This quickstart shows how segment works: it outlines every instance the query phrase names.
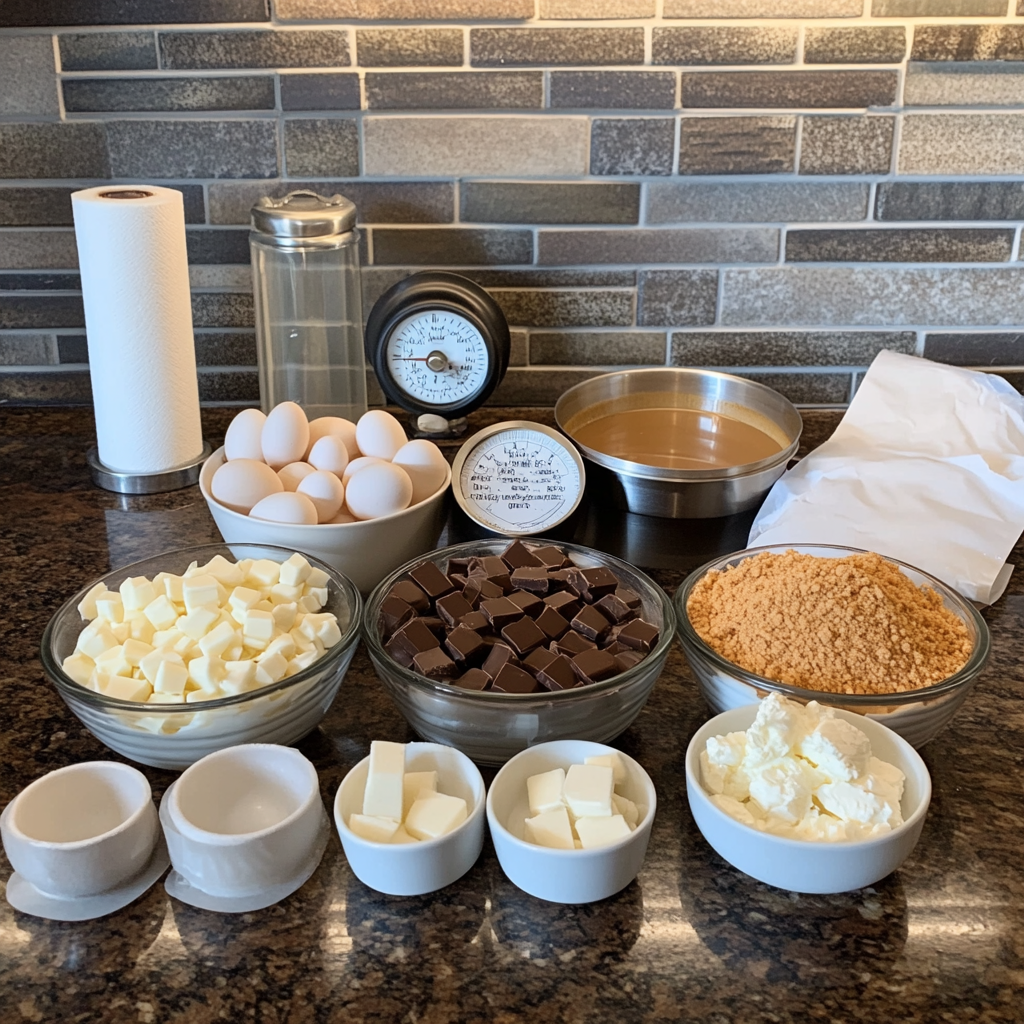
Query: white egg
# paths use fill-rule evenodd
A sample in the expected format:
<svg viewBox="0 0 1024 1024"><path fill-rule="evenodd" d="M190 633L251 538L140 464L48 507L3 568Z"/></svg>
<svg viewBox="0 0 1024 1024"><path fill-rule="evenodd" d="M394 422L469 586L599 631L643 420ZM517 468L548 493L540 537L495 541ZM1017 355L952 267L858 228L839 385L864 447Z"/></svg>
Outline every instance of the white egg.
<svg viewBox="0 0 1024 1024"><path fill-rule="evenodd" d="M349 512L360 520L378 518L403 510L410 504L413 488L409 475L400 467L385 462L366 467L352 477L346 489L346 504Z"/></svg>
<svg viewBox="0 0 1024 1024"><path fill-rule="evenodd" d="M360 454L356 440L356 425L349 420L339 417L326 416L310 421L310 439L306 454L307 459L314 443L324 436L331 435L340 437L344 440L350 459L355 458Z"/></svg>
<svg viewBox="0 0 1024 1024"><path fill-rule="evenodd" d="M211 482L211 492L218 502L235 511L244 514L264 498L285 490L282 482L274 470L261 461L240 458L225 463L216 470Z"/></svg>
<svg viewBox="0 0 1024 1024"><path fill-rule="evenodd" d="M417 439L408 442L400 448L392 460L393 464L401 466L408 473L413 484L412 504L416 504L436 493L447 476L448 464L437 445L427 439Z"/></svg>
<svg viewBox="0 0 1024 1024"><path fill-rule="evenodd" d="M243 458L259 461L264 461L261 442L261 433L267 417L260 409L245 409L236 415L228 427L225 435L224 448L225 459L230 460Z"/></svg>
<svg viewBox="0 0 1024 1024"><path fill-rule="evenodd" d="M305 462L292 462L278 470L278 475L282 482L285 491L295 492L299 484L305 477L317 471L313 466Z"/></svg>
<svg viewBox="0 0 1024 1024"><path fill-rule="evenodd" d="M367 456L362 456L351 461L345 469L342 476L342 482L347 486L352 476L370 465L387 463L385 460Z"/></svg>
<svg viewBox="0 0 1024 1024"><path fill-rule="evenodd" d="M356 426L356 441L362 455L375 457L390 461L396 453L407 441L404 429L398 420L385 410L369 410L359 420Z"/></svg>
<svg viewBox="0 0 1024 1024"><path fill-rule="evenodd" d="M347 511L343 509L327 522L330 524L347 524L357 522L354 516Z"/></svg>
<svg viewBox="0 0 1024 1024"><path fill-rule="evenodd" d="M304 495L292 492L282 492L265 497L250 510L250 517L274 522L299 525L316 525L318 520L316 509L311 500Z"/></svg>
<svg viewBox="0 0 1024 1024"><path fill-rule="evenodd" d="M344 503L345 491L342 482L336 474L326 471L315 471L304 478L298 485L296 492L309 498L316 509L319 523L324 523L333 518L341 509Z"/></svg>
<svg viewBox="0 0 1024 1024"><path fill-rule="evenodd" d="M336 435L325 435L316 441L312 446L307 460L315 469L332 472L340 476L344 471L349 463L349 455L347 447L343 439Z"/></svg>
<svg viewBox="0 0 1024 1024"><path fill-rule="evenodd" d="M261 434L261 445L265 461L276 470L290 463L303 460L309 441L309 426L304 411L295 402L283 402L274 407L268 415Z"/></svg>

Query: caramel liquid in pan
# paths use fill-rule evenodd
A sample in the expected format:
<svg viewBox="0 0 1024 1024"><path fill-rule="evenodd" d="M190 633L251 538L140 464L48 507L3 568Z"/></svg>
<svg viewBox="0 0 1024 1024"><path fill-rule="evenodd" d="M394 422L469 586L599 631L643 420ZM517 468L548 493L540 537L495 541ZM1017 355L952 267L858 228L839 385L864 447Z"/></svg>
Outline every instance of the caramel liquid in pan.
<svg viewBox="0 0 1024 1024"><path fill-rule="evenodd" d="M574 436L582 445L614 457L655 467L688 470L728 468L755 462L779 453L782 449L781 445L761 430L733 418L716 413L690 409L652 408L628 410L601 417L574 431Z"/></svg>

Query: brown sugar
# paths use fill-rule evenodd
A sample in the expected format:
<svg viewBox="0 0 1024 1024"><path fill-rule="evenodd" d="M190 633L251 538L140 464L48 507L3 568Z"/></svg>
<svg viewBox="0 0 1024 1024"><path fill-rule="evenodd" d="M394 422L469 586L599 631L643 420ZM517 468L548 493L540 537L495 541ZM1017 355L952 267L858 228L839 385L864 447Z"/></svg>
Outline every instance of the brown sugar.
<svg viewBox="0 0 1024 1024"><path fill-rule="evenodd" d="M789 551L782 555L764 551L722 571L708 572L694 587L686 604L690 622L701 639L726 659L757 675L808 689L836 693L882 694L909 691L936 684L958 671L968 661L973 645L965 624L943 605L940 595L928 586L918 587L893 564L873 552L832 559Z"/></svg>

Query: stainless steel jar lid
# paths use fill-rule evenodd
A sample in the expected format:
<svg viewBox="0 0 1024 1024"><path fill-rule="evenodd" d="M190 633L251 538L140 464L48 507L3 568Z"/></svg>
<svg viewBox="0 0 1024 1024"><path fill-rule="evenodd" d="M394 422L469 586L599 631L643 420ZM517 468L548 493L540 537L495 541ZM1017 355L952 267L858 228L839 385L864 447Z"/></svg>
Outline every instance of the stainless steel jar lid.
<svg viewBox="0 0 1024 1024"><path fill-rule="evenodd" d="M340 194L336 194L329 198L324 197L311 190L296 190L281 198L261 197L250 211L253 229L264 234L288 238L312 238L350 233L355 229L357 212L355 204Z"/></svg>

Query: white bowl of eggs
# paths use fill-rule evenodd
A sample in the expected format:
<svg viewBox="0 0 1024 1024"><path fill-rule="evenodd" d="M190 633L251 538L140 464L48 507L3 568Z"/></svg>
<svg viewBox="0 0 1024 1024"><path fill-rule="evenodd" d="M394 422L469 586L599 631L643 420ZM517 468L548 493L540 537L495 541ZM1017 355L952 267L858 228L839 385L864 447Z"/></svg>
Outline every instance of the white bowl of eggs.
<svg viewBox="0 0 1024 1024"><path fill-rule="evenodd" d="M287 402L276 405L267 416L257 409L244 409L229 424L224 443L204 464L198 483L224 541L272 544L312 554L346 574L364 594L399 565L435 547L445 521L445 499L451 479L451 469L437 446L426 440L408 441L400 421L383 410L370 410L355 423L338 417L322 417L309 422L298 404Z"/></svg>

